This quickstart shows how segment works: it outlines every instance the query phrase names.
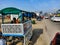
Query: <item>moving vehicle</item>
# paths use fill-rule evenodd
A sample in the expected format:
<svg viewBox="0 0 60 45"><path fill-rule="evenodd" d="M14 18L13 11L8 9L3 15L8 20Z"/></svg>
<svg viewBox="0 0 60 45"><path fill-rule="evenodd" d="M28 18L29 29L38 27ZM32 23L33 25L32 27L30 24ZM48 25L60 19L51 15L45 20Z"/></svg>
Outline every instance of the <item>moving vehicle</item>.
<svg viewBox="0 0 60 45"><path fill-rule="evenodd" d="M51 44L49 45L60 45L60 33L58 31L55 36L51 42Z"/></svg>
<svg viewBox="0 0 60 45"><path fill-rule="evenodd" d="M53 16L51 19L51 21L60 21L60 16Z"/></svg>

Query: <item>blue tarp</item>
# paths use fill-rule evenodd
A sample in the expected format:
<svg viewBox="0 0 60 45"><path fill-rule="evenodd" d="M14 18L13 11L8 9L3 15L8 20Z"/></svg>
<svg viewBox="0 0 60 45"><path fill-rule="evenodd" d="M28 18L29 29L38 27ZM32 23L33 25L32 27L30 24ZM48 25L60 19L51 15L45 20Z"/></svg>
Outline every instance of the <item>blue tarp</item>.
<svg viewBox="0 0 60 45"><path fill-rule="evenodd" d="M32 17L32 13L25 13L24 16L27 17Z"/></svg>

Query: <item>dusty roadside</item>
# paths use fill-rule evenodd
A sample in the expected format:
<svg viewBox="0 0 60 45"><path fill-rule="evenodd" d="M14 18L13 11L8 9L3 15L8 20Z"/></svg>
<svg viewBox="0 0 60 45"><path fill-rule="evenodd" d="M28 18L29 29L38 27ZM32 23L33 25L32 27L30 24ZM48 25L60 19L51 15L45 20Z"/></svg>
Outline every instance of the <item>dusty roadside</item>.
<svg viewBox="0 0 60 45"><path fill-rule="evenodd" d="M33 36L33 40L35 41L33 42L34 44L33 45L49 45L49 37L48 37L48 34L46 33L46 27L44 21L42 20L42 21L36 21L36 24L32 25L34 31L35 30L35 32L36 34L34 34L35 36ZM38 38L37 37L38 37ZM36 39L37 38L37 39Z"/></svg>

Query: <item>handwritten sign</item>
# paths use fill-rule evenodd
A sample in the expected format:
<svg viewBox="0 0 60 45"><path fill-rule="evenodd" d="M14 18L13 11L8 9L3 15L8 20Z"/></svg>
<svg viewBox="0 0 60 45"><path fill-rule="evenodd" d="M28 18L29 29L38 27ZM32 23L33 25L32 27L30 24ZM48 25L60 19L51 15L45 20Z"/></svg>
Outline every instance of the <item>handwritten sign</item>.
<svg viewBox="0 0 60 45"><path fill-rule="evenodd" d="M2 33L4 34L8 34L10 35L15 34L13 35L19 34L17 35L23 34L23 28L22 24L2 24L1 28L2 26Z"/></svg>
<svg viewBox="0 0 60 45"><path fill-rule="evenodd" d="M1 28L3 36L4 35L7 35L10 36L8 35L12 36L16 35L14 36L19 35L23 35L30 31L31 29L32 31L32 26L31 21L27 21L27 22L19 24L1 24Z"/></svg>

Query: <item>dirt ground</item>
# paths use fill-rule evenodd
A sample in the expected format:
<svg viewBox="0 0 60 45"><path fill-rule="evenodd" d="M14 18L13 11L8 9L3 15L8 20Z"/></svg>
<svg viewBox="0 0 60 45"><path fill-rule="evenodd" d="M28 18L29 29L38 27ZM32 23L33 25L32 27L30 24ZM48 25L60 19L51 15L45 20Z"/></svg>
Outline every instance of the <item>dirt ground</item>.
<svg viewBox="0 0 60 45"><path fill-rule="evenodd" d="M49 39L48 38L50 37L47 36L45 24L43 20L41 21L37 21L35 22L37 23L32 25L33 29L33 38L32 39L33 45L49 45Z"/></svg>

